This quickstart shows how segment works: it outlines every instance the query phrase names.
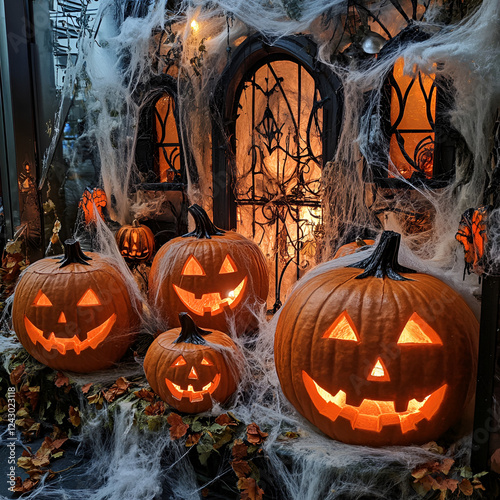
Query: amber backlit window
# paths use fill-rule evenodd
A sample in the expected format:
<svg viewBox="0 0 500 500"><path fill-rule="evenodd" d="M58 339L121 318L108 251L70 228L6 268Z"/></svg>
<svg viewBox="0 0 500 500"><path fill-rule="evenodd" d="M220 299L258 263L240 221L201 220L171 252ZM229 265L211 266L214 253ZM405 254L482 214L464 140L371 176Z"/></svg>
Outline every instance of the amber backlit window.
<svg viewBox="0 0 500 500"><path fill-rule="evenodd" d="M436 107L436 89L434 75L428 75L418 72L413 76L403 75L404 59L400 58L396 61L390 81L391 85L391 120L390 153L389 171L391 177L401 175L408 180L415 172L419 172L429 179L433 177L434 167L435 119Z"/></svg>
<svg viewBox="0 0 500 500"><path fill-rule="evenodd" d="M155 151L155 165L159 178L160 182L176 182L181 170L180 155L180 145L177 127L175 119L175 103L173 97L165 92L157 101L154 108Z"/></svg>

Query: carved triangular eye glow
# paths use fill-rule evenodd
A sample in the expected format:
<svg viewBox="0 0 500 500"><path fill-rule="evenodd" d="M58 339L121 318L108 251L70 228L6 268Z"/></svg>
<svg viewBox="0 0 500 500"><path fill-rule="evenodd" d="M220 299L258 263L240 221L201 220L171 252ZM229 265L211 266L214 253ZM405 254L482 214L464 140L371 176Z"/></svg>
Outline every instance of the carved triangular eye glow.
<svg viewBox="0 0 500 500"><path fill-rule="evenodd" d="M201 265L195 257L192 254L185 263L181 273L182 275L195 276L204 276L206 275Z"/></svg>
<svg viewBox="0 0 500 500"><path fill-rule="evenodd" d="M367 378L367 380L374 381L390 381L390 377L387 369L384 364L383 360L379 357L376 362L370 374Z"/></svg>
<svg viewBox="0 0 500 500"><path fill-rule="evenodd" d="M438 334L416 313L413 313L404 328L398 340L398 344L429 344L444 345Z"/></svg>
<svg viewBox="0 0 500 500"><path fill-rule="evenodd" d="M359 338L352 320L345 310L335 321L328 329L323 336L323 338L328 338L332 339L345 340L359 342Z"/></svg>
<svg viewBox="0 0 500 500"><path fill-rule="evenodd" d="M33 303L34 306L52 306L51 302L48 298L42 291L41 289L37 294Z"/></svg>
<svg viewBox="0 0 500 500"><path fill-rule="evenodd" d="M77 306L90 306L101 305L101 304L97 296L93 290L89 288L85 293L77 304Z"/></svg>
<svg viewBox="0 0 500 500"><path fill-rule="evenodd" d="M201 362L202 365L213 366L213 363L208 360L204 358L203 359Z"/></svg>
<svg viewBox="0 0 500 500"><path fill-rule="evenodd" d="M172 366L176 367L178 366L182 366L186 364L186 362L182 355L176 359L172 365Z"/></svg>
<svg viewBox="0 0 500 500"><path fill-rule="evenodd" d="M225 258L220 270L219 274L224 274L233 273L237 271L237 267L232 259L228 253Z"/></svg>

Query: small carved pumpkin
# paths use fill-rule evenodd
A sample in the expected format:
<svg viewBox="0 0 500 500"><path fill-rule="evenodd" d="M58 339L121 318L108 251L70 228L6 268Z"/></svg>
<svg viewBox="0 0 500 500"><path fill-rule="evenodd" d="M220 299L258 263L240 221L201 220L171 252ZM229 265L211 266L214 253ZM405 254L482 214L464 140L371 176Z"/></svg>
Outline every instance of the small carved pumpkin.
<svg viewBox="0 0 500 500"><path fill-rule="evenodd" d="M179 321L182 327L172 329L158 336L149 347L144 362L144 370L148 381L154 391L160 398L179 411L190 413L198 413L212 408L213 400L224 402L234 393L237 387L239 376L236 372L237 362L227 363L225 355L233 358L240 355L236 346L229 336L219 331L205 331L196 326L192 318L186 313L179 313Z"/></svg>
<svg viewBox="0 0 500 500"><path fill-rule="evenodd" d="M321 273L298 286L289 297L280 314L275 339L275 364L284 394L300 413L330 437L348 443L374 446L416 444L436 439L459 418L473 393L479 323L460 295L436 278L400 266L397 261L400 235L386 231L370 257L352 266L334 269Z"/></svg>
<svg viewBox="0 0 500 500"><path fill-rule="evenodd" d="M150 301L169 325L178 326L178 313L185 311L192 315L199 326L228 332L228 321L234 320L238 334L250 331L256 327L256 318L253 309L264 304L267 297L269 282L266 261L259 247L252 241L233 231L224 231L214 226L205 211L196 204L188 208L197 225L193 232L171 240L161 247L153 261L149 279L149 295Z"/></svg>
<svg viewBox="0 0 500 500"><path fill-rule="evenodd" d="M121 358L133 339L133 334L139 326L139 315L132 305L125 281L117 269L97 254L89 252L84 254L76 240L66 240L64 257L51 257L39 260L28 267L22 276L16 288L13 305L13 321L14 329L21 343L29 353L39 361L54 369L81 372L90 372L109 367Z"/></svg>
<svg viewBox="0 0 500 500"><path fill-rule="evenodd" d="M149 227L139 224L135 219L131 225L123 225L117 232L115 238L121 254L125 259L125 260L135 262L148 261L153 257L155 246L155 242L153 233Z"/></svg>
<svg viewBox="0 0 500 500"><path fill-rule="evenodd" d="M374 244L374 240L368 239L364 240L360 238L356 238L354 242L349 243L342 246L338 249L333 258L336 259L353 253L357 253L366 250L370 248L370 246Z"/></svg>

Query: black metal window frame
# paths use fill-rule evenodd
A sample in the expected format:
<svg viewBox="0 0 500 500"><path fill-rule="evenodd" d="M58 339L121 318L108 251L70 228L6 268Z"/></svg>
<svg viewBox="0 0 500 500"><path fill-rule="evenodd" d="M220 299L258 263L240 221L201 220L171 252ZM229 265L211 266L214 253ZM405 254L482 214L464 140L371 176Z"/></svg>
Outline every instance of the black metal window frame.
<svg viewBox="0 0 500 500"><path fill-rule="evenodd" d="M313 78L323 101L322 105L323 119L322 156L324 162L333 159L336 150L342 115L342 90L340 82L330 70L316 60L315 56L317 49L315 43L304 35L284 37L271 42L258 35L253 35L243 42L235 52L221 77L212 103L214 118L212 129L212 139L214 222L220 227L228 229L236 228L236 202L233 189L235 181L234 156L236 149L236 140L235 133L239 99L245 85L258 70L268 62L286 60L294 62L305 68ZM219 128L222 121L223 129Z"/></svg>

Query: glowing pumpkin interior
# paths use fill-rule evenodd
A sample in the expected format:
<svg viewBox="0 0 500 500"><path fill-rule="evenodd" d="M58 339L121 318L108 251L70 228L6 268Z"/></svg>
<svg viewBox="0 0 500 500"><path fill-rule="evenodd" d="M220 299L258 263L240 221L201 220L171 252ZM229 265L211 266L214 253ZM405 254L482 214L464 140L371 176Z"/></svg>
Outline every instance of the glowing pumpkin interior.
<svg viewBox="0 0 500 500"><path fill-rule="evenodd" d="M340 416L350 421L352 428L376 432L380 432L384 426L399 424L403 434L416 429L417 424L424 419L430 420L440 408L446 394L447 384L444 384L421 400L413 399L409 400L405 411L395 411L395 401L384 401L369 399L364 399L359 406L347 405L347 393L340 389L336 394L332 394L322 387L308 374L303 369L302 374L302 380L309 396L319 413L334 421ZM413 313L399 336L397 343L403 348L418 345L425 345L431 348L443 345L441 338L417 313ZM344 311L325 332L323 338L328 341L352 342L361 343L360 337L348 312ZM367 375L366 380L375 383L391 382L390 373L382 356L379 356Z"/></svg>

